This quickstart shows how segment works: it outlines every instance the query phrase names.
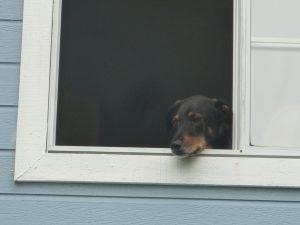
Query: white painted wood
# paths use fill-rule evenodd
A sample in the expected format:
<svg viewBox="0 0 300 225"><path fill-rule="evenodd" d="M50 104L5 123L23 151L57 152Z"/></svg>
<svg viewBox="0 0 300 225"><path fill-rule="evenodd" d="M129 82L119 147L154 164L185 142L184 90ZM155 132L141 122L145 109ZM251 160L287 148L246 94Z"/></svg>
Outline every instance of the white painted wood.
<svg viewBox="0 0 300 225"><path fill-rule="evenodd" d="M297 175L300 168L299 159L238 157L202 157L181 158L174 156L154 156L100 154L74 154L48 153L37 162L34 166L27 171L26 176L19 177L18 181L38 181L71 182L93 182L116 183L132 183L171 184L194 185L217 185L240 186L263 186L286 187L300 187L300 177Z"/></svg>
<svg viewBox="0 0 300 225"><path fill-rule="evenodd" d="M250 157L271 158L275 157L280 158L295 158L300 157L300 147L292 148L272 147L268 147L250 146L250 149L242 150L225 150L207 149L203 150L196 155L199 156L224 157ZM70 146L48 146L48 153L66 153L89 154L111 154L134 155L158 155L173 156L170 149L164 148L122 148L108 147Z"/></svg>
<svg viewBox="0 0 300 225"><path fill-rule="evenodd" d="M48 145L54 145L56 137L55 132L56 134L56 126L58 95L58 77L59 71L60 45L61 23L61 10L62 4L61 0L53 0L53 15L52 34L51 57L50 83L49 100L49 105L48 128L48 132L47 141Z"/></svg>
<svg viewBox="0 0 300 225"><path fill-rule="evenodd" d="M300 0L252 0L252 32L253 36L266 37L271 37L294 38L300 38L300 31L299 27L300 15L299 11L300 7Z"/></svg>
<svg viewBox="0 0 300 225"><path fill-rule="evenodd" d="M261 188L253 190L252 188L238 187L210 186L194 186L176 185L172 186L168 185L164 186L160 185L153 185L109 184L93 184L87 185L78 183L75 185L71 183L53 183L50 185L46 183L35 182L18 185L15 185L13 181L14 151L0 151L0 163L1 167L0 174L1 179L0 186L1 194L9 195L12 194L20 196L21 195L37 195L50 196L59 195L95 197L107 197L140 198L138 197L153 198L199 199L240 200L244 200L255 201L255 200L300 202L299 190L295 189ZM4 205L2 201L0 205Z"/></svg>
<svg viewBox="0 0 300 225"><path fill-rule="evenodd" d="M254 43L278 43L295 44L300 44L300 38L286 38L270 37L258 37L252 36L251 38L251 42Z"/></svg>
<svg viewBox="0 0 300 225"><path fill-rule="evenodd" d="M239 126L238 143L239 149L245 150L249 147L250 143L250 129L249 131L250 123L250 75L251 45L250 47L251 41L251 0L243 0L239 2L241 3L239 21L240 21L239 44L239 88L238 95L239 93L238 102L240 111L238 119Z"/></svg>
<svg viewBox="0 0 300 225"><path fill-rule="evenodd" d="M19 178L41 158L45 154L46 148L47 121L48 111L49 80L50 64L51 37L52 19L52 0L24 0L24 11L21 64L20 79L19 102L17 136L16 153L15 180Z"/></svg>
<svg viewBox="0 0 300 225"><path fill-rule="evenodd" d="M264 42L252 42L251 45L252 48L290 48L294 49L296 48L300 48L300 43L280 43Z"/></svg>
<svg viewBox="0 0 300 225"><path fill-rule="evenodd" d="M265 37L251 37L251 47L254 48L300 48L300 38L283 38Z"/></svg>
<svg viewBox="0 0 300 225"><path fill-rule="evenodd" d="M232 147L233 149L237 149L240 147L238 142L239 138L240 131L239 120L241 111L239 103L240 101L239 97L240 89L239 69L240 61L239 55L240 43L239 44L240 36L239 38L240 30L240 23L238 19L234 19L233 30L234 33L233 38L233 88L232 105L232 109L234 113L233 115L232 134ZM240 18L240 5L239 1L235 1L234 4L234 8L233 12L234 14L234 18Z"/></svg>
<svg viewBox="0 0 300 225"><path fill-rule="evenodd" d="M300 148L300 95L299 91L300 75L300 48L273 48L269 47L267 48L252 48L251 86L252 88L251 97L251 144L257 146L265 146L295 147Z"/></svg>
<svg viewBox="0 0 300 225"><path fill-rule="evenodd" d="M50 145L52 146L48 146L48 152L55 152L86 153L93 153L97 154L97 153L101 154L103 153L108 154L110 153L115 154L119 153L120 154L153 154L151 155L160 154L169 154L171 153L170 149L166 148L150 148L130 147L104 147L84 146L60 146Z"/></svg>

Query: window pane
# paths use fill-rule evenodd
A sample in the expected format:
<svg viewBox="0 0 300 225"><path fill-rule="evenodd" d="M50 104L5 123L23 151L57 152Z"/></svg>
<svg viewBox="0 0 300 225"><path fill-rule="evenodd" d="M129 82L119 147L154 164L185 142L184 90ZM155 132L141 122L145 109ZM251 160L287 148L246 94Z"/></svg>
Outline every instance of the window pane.
<svg viewBox="0 0 300 225"><path fill-rule="evenodd" d="M256 146L300 147L300 145L300 97L299 91L300 75L300 48L293 49L291 48L252 48L252 55L251 76L251 143Z"/></svg>
<svg viewBox="0 0 300 225"><path fill-rule="evenodd" d="M233 5L232 0L201 0L197 1L187 0L144 0L63 0L59 79L56 145L114 146L167 147L169 142L165 124L165 116L168 108L175 100L197 94L221 98L231 103L232 95L232 61Z"/></svg>
<svg viewBox="0 0 300 225"><path fill-rule="evenodd" d="M252 15L252 21L251 32L253 37L268 37L291 38L300 38L300 31L299 27L300 15L299 11L300 5L300 0L251 0L252 5L251 9Z"/></svg>

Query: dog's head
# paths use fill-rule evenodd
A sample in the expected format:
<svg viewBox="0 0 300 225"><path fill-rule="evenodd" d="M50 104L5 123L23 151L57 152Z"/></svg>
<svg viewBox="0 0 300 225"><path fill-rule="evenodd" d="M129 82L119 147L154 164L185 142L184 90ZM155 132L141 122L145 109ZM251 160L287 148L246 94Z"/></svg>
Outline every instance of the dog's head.
<svg viewBox="0 0 300 225"><path fill-rule="evenodd" d="M202 149L209 148L231 148L231 142L232 112L229 106L222 101L217 99L212 99L202 96L191 96L191 97L181 100L176 101L167 114L167 129L171 132L172 136L170 147L171 147L173 153L177 155L190 155L195 153Z"/></svg>

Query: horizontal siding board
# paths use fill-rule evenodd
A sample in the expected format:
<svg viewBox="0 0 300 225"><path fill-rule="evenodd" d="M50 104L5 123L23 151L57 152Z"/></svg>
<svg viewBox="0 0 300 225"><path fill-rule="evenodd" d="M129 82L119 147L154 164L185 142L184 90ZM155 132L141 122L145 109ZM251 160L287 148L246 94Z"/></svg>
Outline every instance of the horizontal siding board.
<svg viewBox="0 0 300 225"><path fill-rule="evenodd" d="M178 186L142 185L138 185L120 184L116 185L110 184L88 184L56 183L14 183L13 179L14 169L14 152L5 151L5 153L0 151L0 193L9 194L25 194L48 195L58 195L62 196L67 195L77 196L124 197L131 197L138 198L142 197L153 198L168 198L197 199L221 199L226 200L230 199L235 200L254 200L277 201L293 201L300 202L300 189L279 189L271 188L227 187L197 186Z"/></svg>
<svg viewBox="0 0 300 225"><path fill-rule="evenodd" d="M21 42L21 36L22 22L18 21L0 21L0 61L1 63L6 62L20 62Z"/></svg>
<svg viewBox="0 0 300 225"><path fill-rule="evenodd" d="M60 224L70 224L74 225L89 224L120 224L124 225L153 224L160 225L179 224L190 225L194 224L209 225L213 224L226 225L251 225L255 224L272 225L276 224L285 225L294 225L299 224L300 218L300 203L278 202L263 202L204 200L151 199L143 198L138 199L118 198L96 198L74 197L62 197L20 196L0 196L0 219L2 225L9 225L13 224L24 225L29 225L41 224L45 225Z"/></svg>
<svg viewBox="0 0 300 225"><path fill-rule="evenodd" d="M15 106L18 104L18 98L19 80L19 76L20 68L19 64L0 64L0 105Z"/></svg>
<svg viewBox="0 0 300 225"><path fill-rule="evenodd" d="M0 20L22 20L23 12L23 0L0 0Z"/></svg>
<svg viewBox="0 0 300 225"><path fill-rule="evenodd" d="M1 153L1 149L15 149L16 135L16 131L17 111L17 107L6 107L0 106L0 151ZM0 166L1 168L1 163Z"/></svg>

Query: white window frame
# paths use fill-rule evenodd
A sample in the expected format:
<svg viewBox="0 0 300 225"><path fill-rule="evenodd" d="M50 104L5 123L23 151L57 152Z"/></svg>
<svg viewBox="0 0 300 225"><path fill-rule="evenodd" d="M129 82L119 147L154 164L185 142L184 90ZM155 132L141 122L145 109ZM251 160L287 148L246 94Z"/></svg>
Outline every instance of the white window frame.
<svg viewBox="0 0 300 225"><path fill-rule="evenodd" d="M171 154L169 149L151 148L125 148L54 146L56 99L57 84L60 20L60 0L24 0L24 11L19 102L15 174L15 182L79 182L160 184L205 185L254 186L300 187L299 173L300 169L300 152L295 149L271 148L250 146L250 59L251 35L250 24L251 0L234 0L234 32L233 101L234 119L233 130L234 150L205 150L196 156L188 158L180 158Z"/></svg>

